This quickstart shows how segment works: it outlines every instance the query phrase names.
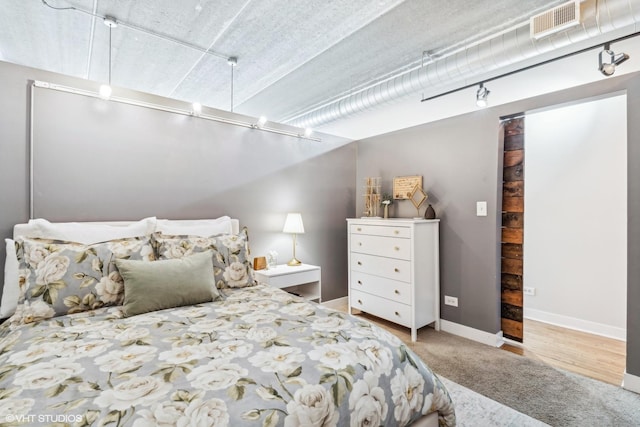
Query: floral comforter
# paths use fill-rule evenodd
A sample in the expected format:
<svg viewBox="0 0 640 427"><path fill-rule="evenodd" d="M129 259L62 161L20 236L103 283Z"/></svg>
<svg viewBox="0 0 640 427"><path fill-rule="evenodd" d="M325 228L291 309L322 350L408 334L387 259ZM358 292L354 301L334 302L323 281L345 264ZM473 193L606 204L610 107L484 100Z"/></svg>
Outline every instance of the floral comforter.
<svg viewBox="0 0 640 427"><path fill-rule="evenodd" d="M302 426L404 426L433 411L438 411L440 425L455 426L454 407L445 388L424 363L395 336L365 321L309 302L280 290L259 286L227 291L222 301L171 309L124 318L117 307L64 316L17 327L5 322L0 328L0 425L51 424L59 425L206 426Z"/></svg>

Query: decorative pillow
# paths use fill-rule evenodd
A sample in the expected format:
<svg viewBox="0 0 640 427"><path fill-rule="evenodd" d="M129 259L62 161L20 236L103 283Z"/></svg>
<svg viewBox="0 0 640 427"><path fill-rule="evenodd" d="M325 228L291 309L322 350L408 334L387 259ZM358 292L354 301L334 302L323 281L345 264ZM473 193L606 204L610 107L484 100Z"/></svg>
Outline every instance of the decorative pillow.
<svg viewBox="0 0 640 427"><path fill-rule="evenodd" d="M12 321L27 323L45 318L91 310L107 306L122 305L124 298L124 285L115 262L118 259L144 260L151 261L154 257L149 236L115 240L89 245L62 241L33 239L21 237L16 240L20 274L23 278L21 285L21 294L16 312Z"/></svg>
<svg viewBox="0 0 640 427"><path fill-rule="evenodd" d="M177 259L170 259L151 262L124 260L116 259L116 264L124 281L124 304L123 311L126 317L163 309L212 301L219 296L211 270L213 269L212 254L208 251Z"/></svg>
<svg viewBox="0 0 640 427"><path fill-rule="evenodd" d="M2 290L2 297L0 307L0 318L6 318L10 316L15 312L19 297L20 292L18 282L18 263L15 242L11 239L5 239L6 250L6 254L4 274L4 284Z"/></svg>
<svg viewBox="0 0 640 427"><path fill-rule="evenodd" d="M231 219L228 215L214 219L192 220L175 220L161 219L157 220L155 231L160 232L166 235L179 235L200 236L205 237L220 234L227 234L233 232Z"/></svg>
<svg viewBox="0 0 640 427"><path fill-rule="evenodd" d="M117 239L129 238L153 234L155 230L156 224L156 217L149 217L127 225L116 225L96 223L71 222L63 223L53 223L41 218L29 220L29 224L33 229L26 237L32 238L49 239L71 242L76 242L88 245L101 242L111 241Z"/></svg>
<svg viewBox="0 0 640 427"><path fill-rule="evenodd" d="M209 250L213 251L212 258L215 281L217 289L232 288L241 288L255 285L252 263L249 258L248 239L248 232L245 226L238 234L223 234L207 237L190 236L186 235L168 236L161 233L152 234L152 240L158 259L174 259Z"/></svg>

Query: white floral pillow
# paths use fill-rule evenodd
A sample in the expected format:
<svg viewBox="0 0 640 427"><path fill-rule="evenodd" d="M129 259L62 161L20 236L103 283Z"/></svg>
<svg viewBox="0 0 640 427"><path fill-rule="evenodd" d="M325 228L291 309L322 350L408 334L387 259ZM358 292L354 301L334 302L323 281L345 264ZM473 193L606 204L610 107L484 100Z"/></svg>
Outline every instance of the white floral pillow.
<svg viewBox="0 0 640 427"><path fill-rule="evenodd" d="M67 314L71 314L109 306L122 305L124 297L124 285L115 263L115 259L153 260L154 253L148 236L114 240L90 245L63 241L35 239L21 237L16 239L19 268L20 298L12 322L25 323Z"/></svg>
<svg viewBox="0 0 640 427"><path fill-rule="evenodd" d="M215 281L217 289L247 287L256 285L251 261L249 257L248 238L248 232L246 226L237 234L223 234L207 237L183 235L165 235L161 233L154 233L151 238L158 259L166 259L181 258L196 253L212 250Z"/></svg>

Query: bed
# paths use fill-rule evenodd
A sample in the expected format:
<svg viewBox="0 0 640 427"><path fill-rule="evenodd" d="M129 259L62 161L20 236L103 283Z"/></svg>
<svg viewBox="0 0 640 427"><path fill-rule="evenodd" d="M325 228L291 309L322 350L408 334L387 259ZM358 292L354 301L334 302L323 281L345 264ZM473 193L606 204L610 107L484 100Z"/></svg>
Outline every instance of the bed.
<svg viewBox="0 0 640 427"><path fill-rule="evenodd" d="M254 284L246 230L238 230L238 222L232 219L227 231L211 236L212 229L171 225L147 227L144 235L121 237L92 243L97 237L71 235L72 240L53 239L70 235L65 232L40 233L35 224L16 226L14 231L20 275L17 284L22 294L13 315L0 326L0 424L176 426L277 426L330 426L455 425L455 410L447 391L430 369L394 335L360 318L324 307L278 289ZM131 227L123 224L107 224L114 227ZM140 229L125 233L139 234Z"/></svg>

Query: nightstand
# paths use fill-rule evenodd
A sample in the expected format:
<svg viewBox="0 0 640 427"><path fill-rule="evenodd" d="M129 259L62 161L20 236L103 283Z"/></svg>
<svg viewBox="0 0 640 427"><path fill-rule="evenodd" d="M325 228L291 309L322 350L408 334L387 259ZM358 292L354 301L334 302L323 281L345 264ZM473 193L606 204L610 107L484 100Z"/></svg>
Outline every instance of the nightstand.
<svg viewBox="0 0 640 427"><path fill-rule="evenodd" d="M321 267L307 264L292 267L285 264L264 270L258 270L254 272L256 280L260 283L275 287L300 296L308 300L321 302Z"/></svg>

